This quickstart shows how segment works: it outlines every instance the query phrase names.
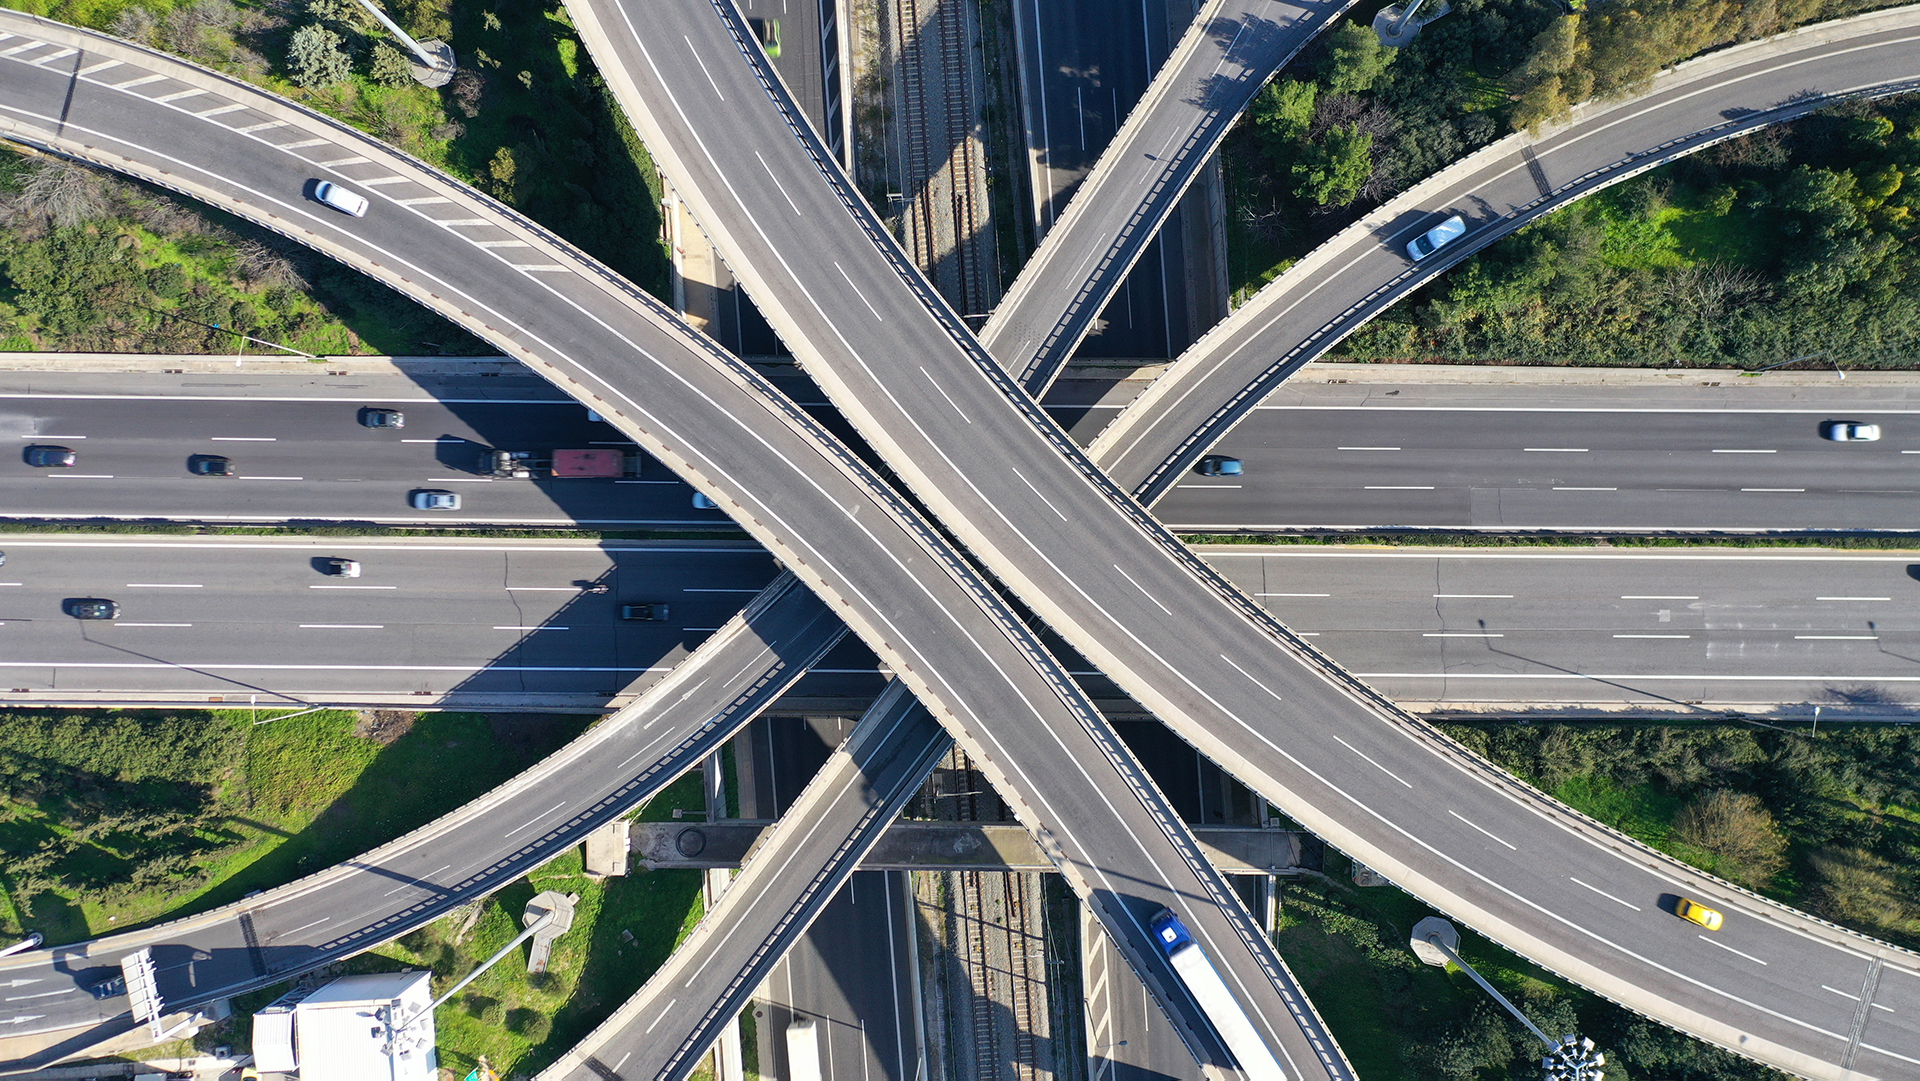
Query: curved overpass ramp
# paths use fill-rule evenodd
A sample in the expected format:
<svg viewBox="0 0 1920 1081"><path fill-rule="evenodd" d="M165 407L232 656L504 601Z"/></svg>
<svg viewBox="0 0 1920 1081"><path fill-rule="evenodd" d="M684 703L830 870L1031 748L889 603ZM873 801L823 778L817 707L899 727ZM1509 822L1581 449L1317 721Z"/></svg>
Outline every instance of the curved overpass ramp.
<svg viewBox="0 0 1920 1081"><path fill-rule="evenodd" d="M1840 99L1920 89L1920 7L1908 6L1817 25L1724 50L1679 65L1656 78L1648 91L1630 99L1583 104L1567 121L1534 135L1516 133L1450 166L1375 210L1303 258L1196 343L1097 437L1088 452L1115 475L1142 479L1134 494L1150 505L1282 381L1417 288L1528 222L1602 188L1728 138L1812 112ZM1470 222L1467 235L1417 265L1405 256L1404 243L1451 213Z"/></svg>

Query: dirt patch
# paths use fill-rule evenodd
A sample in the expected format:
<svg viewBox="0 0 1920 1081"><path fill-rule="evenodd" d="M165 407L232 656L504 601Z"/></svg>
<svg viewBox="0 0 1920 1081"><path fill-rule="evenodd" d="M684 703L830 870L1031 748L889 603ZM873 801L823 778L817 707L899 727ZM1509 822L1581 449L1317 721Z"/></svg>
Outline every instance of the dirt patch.
<svg viewBox="0 0 1920 1081"><path fill-rule="evenodd" d="M419 713L412 711L388 710L358 710L355 731L356 736L372 740L382 746L390 746L408 733L416 722Z"/></svg>

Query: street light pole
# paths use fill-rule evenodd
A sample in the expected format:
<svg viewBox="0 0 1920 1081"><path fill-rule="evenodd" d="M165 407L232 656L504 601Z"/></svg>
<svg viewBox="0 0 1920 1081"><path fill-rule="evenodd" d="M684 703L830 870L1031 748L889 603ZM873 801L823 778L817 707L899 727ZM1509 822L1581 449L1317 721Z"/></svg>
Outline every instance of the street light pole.
<svg viewBox="0 0 1920 1081"><path fill-rule="evenodd" d="M1415 925L1410 943L1415 953L1423 962L1440 967L1450 963L1462 970L1546 1046L1547 1054L1541 1061L1544 1076L1549 1081L1604 1081L1605 1055L1595 1051L1593 1041L1568 1034L1557 1040L1550 1037L1457 954L1458 931L1447 921L1438 917L1427 917Z"/></svg>

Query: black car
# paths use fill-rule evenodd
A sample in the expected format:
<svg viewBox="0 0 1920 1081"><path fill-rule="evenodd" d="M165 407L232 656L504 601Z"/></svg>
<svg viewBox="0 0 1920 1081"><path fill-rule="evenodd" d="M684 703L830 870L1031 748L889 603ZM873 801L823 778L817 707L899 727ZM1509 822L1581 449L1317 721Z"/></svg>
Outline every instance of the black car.
<svg viewBox="0 0 1920 1081"><path fill-rule="evenodd" d="M97 598L74 598L66 601L64 606L67 614L78 620L115 620L119 613L119 607L116 601Z"/></svg>
<svg viewBox="0 0 1920 1081"><path fill-rule="evenodd" d="M1211 477L1237 477L1243 474L1243 465L1240 459L1227 456L1212 455L1201 458L1196 470L1201 475Z"/></svg>
<svg viewBox="0 0 1920 1081"><path fill-rule="evenodd" d="M387 428L398 429L403 428L405 419L402 410L378 407L368 407L361 410L359 423L368 428Z"/></svg>
<svg viewBox="0 0 1920 1081"><path fill-rule="evenodd" d="M194 475L230 477L235 474L230 459L224 456L207 454L196 454L188 458L188 471Z"/></svg>
<svg viewBox="0 0 1920 1081"><path fill-rule="evenodd" d="M88 985L86 989L93 998L103 1000L123 996L127 993L127 986L124 974Z"/></svg>
<svg viewBox="0 0 1920 1081"><path fill-rule="evenodd" d="M620 607L620 618L624 620L645 621L666 621L669 617L669 605L663 602L645 602L641 603L625 604Z"/></svg>
<svg viewBox="0 0 1920 1081"><path fill-rule="evenodd" d="M24 449L23 456L26 464L33 467L48 468L61 468L74 466L78 456L70 448L52 445L29 445Z"/></svg>

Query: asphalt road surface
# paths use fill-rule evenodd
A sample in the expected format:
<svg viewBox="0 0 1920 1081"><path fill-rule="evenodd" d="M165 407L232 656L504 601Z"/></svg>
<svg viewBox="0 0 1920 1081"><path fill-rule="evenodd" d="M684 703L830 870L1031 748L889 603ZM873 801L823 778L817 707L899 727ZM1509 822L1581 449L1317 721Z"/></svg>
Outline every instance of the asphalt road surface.
<svg viewBox="0 0 1920 1081"><path fill-rule="evenodd" d="M1915 44L1920 11L1907 7L1815 26L1710 54L1663 73L1644 96L1581 106L1565 126L1508 137L1416 185L1314 251L1196 343L1092 448L1094 457L1123 475L1147 478L1149 500L1161 494L1287 375L1450 266L1537 216L1622 178L1732 135L1804 114L1836 98L1920 84ZM1451 213L1468 221L1467 235L1416 266L1403 245ZM1755 358L1756 365L1790 358Z"/></svg>

